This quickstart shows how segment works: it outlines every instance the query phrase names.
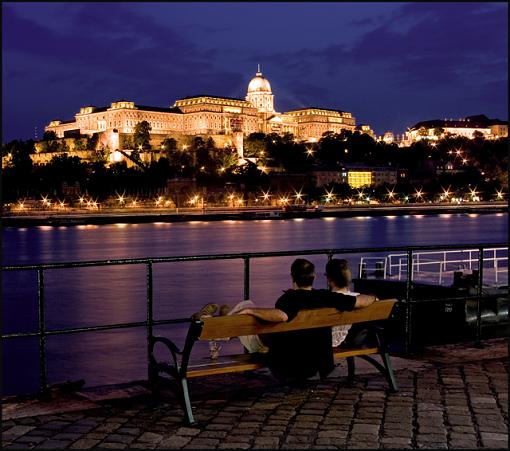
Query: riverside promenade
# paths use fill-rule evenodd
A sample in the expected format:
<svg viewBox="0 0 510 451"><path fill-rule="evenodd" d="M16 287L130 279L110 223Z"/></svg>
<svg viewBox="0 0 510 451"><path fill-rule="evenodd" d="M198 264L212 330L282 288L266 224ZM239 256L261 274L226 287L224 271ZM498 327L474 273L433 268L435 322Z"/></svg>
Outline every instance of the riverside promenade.
<svg viewBox="0 0 510 451"><path fill-rule="evenodd" d="M251 373L216 376L190 381L192 403L198 425L191 427L182 424L182 411L171 394L158 401L153 401L144 387L136 383L121 386L90 389L68 393L55 393L53 401L3 402L2 447L9 449L90 449L155 449L369 449L388 448L398 449L477 448L508 449L508 344L507 339L496 338L483 341L483 349L477 348L471 343L427 347L423 352L410 358L392 358L400 391L393 394L386 391L387 385L382 376L363 362L358 363L355 382L348 386L344 362L325 381L312 380L304 387L280 386L265 369Z"/></svg>

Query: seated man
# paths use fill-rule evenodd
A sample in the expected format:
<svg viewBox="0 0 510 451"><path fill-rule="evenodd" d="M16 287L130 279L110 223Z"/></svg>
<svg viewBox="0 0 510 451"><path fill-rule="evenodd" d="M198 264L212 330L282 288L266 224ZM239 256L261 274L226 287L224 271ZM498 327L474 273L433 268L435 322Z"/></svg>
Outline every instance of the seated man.
<svg viewBox="0 0 510 451"><path fill-rule="evenodd" d="M314 376L318 371L321 377L327 376L334 368L331 327L306 330L277 333L259 337L269 349L268 356L268 364L273 374L278 378L284 380L301 380ZM305 309L332 307L342 311L347 311L368 306L376 300L375 296L367 295L352 296L340 293L334 293L327 290L317 290L311 289L315 278L315 268L312 262L305 259L296 259L291 266L291 273L293 289L285 292L277 301L274 309L245 308L237 313L242 314L249 314L263 320L276 322L283 321L290 321L295 318L299 311Z"/></svg>
<svg viewBox="0 0 510 451"><path fill-rule="evenodd" d="M327 376L334 368L331 327L278 333L260 336L240 337L242 344L251 352L267 352L268 364L273 374L281 380L301 380L314 376L318 371L321 377ZM299 311L305 309L332 307L342 311L348 311L370 305L376 298L370 295L363 295L351 296L326 290L317 290L311 289L315 278L315 268L312 262L305 259L296 259L291 266L291 273L293 288L287 291L278 299L274 308L263 308L247 307L249 301L244 301L232 309L228 314L248 314L265 321L273 322L290 321L295 318ZM209 310L217 310L217 307Z"/></svg>

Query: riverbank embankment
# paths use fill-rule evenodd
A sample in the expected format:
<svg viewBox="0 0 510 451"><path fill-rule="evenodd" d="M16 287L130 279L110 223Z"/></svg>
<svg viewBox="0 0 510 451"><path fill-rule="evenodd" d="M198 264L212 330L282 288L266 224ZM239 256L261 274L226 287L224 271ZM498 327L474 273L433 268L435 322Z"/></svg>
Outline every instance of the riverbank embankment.
<svg viewBox="0 0 510 451"><path fill-rule="evenodd" d="M5 227L22 227L42 225L59 226L97 224L172 222L236 220L254 220L267 219L272 220L298 218L345 217L369 216L441 214L475 213L480 214L489 213L508 212L508 204L504 202L492 202L490 203L456 204L419 204L397 205L343 206L301 210L265 208L197 208L175 209L164 211L160 209L147 209L136 211L125 209L119 209L85 212L81 211L55 212L16 213L3 216L2 221Z"/></svg>

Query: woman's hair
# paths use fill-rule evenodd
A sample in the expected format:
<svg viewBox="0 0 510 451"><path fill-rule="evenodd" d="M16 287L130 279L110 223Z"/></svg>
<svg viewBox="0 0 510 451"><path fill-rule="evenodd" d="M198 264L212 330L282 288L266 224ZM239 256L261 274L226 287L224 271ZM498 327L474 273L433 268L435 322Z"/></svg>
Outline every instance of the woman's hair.
<svg viewBox="0 0 510 451"><path fill-rule="evenodd" d="M296 259L291 266L291 275L293 280L298 287L307 287L312 285L315 278L315 269L314 264L309 261L305 259Z"/></svg>
<svg viewBox="0 0 510 451"><path fill-rule="evenodd" d="M344 259L331 259L326 265L326 276L339 288L348 287L352 279L351 271L350 270L348 261Z"/></svg>

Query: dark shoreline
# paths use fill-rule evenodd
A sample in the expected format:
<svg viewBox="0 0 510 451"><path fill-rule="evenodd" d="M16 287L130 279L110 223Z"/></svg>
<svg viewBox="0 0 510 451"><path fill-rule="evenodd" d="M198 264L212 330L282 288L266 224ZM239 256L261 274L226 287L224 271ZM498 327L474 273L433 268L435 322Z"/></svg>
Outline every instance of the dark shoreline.
<svg viewBox="0 0 510 451"><path fill-rule="evenodd" d="M355 206L332 208L328 208L321 211L294 211L272 210L256 211L252 210L244 211L214 211L198 212L188 211L181 213L162 213L156 212L134 213L104 213L36 215L32 216L27 215L7 216L2 217L3 227L23 227L45 225L53 226L92 225L123 223L182 222L193 221L248 220L259 220L263 219L276 220L298 218L343 217L366 216L440 214L475 213L479 214L502 213L508 212L508 204L503 202L493 203L454 205L424 205L416 204L404 206Z"/></svg>

